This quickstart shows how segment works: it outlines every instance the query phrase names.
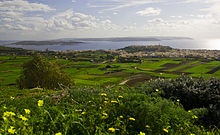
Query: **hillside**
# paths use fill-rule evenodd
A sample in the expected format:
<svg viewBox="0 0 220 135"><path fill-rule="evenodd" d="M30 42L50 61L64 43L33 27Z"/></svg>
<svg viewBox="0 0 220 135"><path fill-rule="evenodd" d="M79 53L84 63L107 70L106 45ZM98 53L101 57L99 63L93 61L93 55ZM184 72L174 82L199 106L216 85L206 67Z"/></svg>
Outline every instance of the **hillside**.
<svg viewBox="0 0 220 135"><path fill-rule="evenodd" d="M220 68L220 61L211 58L181 58L175 57L171 58L158 56L158 58L150 57L141 57L135 56L123 57L127 53L123 50L69 51L60 52L52 51L35 51L4 47L0 47L0 103L2 120L0 118L0 134L52 134L57 135L68 134L77 134L82 135L95 134L100 135L104 134L109 135L114 134L118 135L157 134L219 134L219 112ZM27 79L30 83L23 84L34 84L27 87L29 89L18 89L19 83L18 78L33 78ZM64 74L69 76L68 80L73 80L74 84L69 87L62 84L59 75ZM32 56L37 53L44 56L39 62L31 65L26 63L33 59ZM57 87L51 87L39 84L52 84ZM56 74L53 73L57 73L59 83L56 83ZM49 80L45 75L48 74ZM29 67L30 71L25 67Z"/></svg>
<svg viewBox="0 0 220 135"><path fill-rule="evenodd" d="M123 50L129 53L145 52L167 52L173 49L174 48L168 47L170 46L155 45L149 45L145 46L130 46L120 49L117 50Z"/></svg>

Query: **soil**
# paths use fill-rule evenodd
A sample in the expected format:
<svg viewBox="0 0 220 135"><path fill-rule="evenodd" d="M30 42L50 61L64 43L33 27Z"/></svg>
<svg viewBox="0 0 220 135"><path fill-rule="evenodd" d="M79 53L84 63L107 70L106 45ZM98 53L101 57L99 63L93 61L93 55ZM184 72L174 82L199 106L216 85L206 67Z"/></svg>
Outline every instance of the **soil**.
<svg viewBox="0 0 220 135"><path fill-rule="evenodd" d="M186 69L190 69L190 68L206 63L204 62L199 62L194 64L193 64L187 67L177 70L176 71L176 72L180 72L186 70Z"/></svg>
<svg viewBox="0 0 220 135"><path fill-rule="evenodd" d="M8 62L10 60L3 60L5 61L1 61L0 64L2 64Z"/></svg>
<svg viewBox="0 0 220 135"><path fill-rule="evenodd" d="M147 73L140 73L133 75L129 77L129 78L125 80L118 84L121 85L127 84L129 86L133 86L139 83L144 82L153 78L152 76L151 76Z"/></svg>
<svg viewBox="0 0 220 135"><path fill-rule="evenodd" d="M208 74L212 74L218 71L219 69L220 71L220 66L217 67L212 70L206 73Z"/></svg>
<svg viewBox="0 0 220 135"><path fill-rule="evenodd" d="M167 67L165 68L159 69L156 71L170 70L178 67L181 66L185 65L189 63L193 62L193 60L188 60L184 61L178 64L167 63L163 65L161 66L163 67Z"/></svg>
<svg viewBox="0 0 220 135"><path fill-rule="evenodd" d="M127 80L126 84L131 87L141 83L143 83L149 80L158 78L159 77L146 76L145 77L135 78L128 80Z"/></svg>

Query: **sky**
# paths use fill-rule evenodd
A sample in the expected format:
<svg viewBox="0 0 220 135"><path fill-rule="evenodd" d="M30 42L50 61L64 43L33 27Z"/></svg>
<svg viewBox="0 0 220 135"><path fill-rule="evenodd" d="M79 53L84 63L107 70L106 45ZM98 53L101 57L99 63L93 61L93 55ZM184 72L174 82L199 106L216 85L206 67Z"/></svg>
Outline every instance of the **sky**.
<svg viewBox="0 0 220 135"><path fill-rule="evenodd" d="M188 37L200 39L209 38L220 38L220 0L0 0L0 40L41 40L65 38L80 38L113 37L134 37L157 36L175 36Z"/></svg>

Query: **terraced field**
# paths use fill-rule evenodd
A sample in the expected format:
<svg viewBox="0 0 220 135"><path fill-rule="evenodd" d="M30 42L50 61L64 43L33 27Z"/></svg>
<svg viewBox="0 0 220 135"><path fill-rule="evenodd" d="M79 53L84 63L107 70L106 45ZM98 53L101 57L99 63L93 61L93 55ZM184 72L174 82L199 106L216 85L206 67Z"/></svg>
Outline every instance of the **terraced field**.
<svg viewBox="0 0 220 135"><path fill-rule="evenodd" d="M220 61L207 61L195 59L177 58L144 58L141 63L122 63L114 62L96 63L88 61L80 61L76 62L69 60L59 59L55 60L55 58L49 61L55 62L59 65L61 69L68 73L74 78L76 86L101 86L119 84L123 85L126 84L132 86L150 79L153 79L161 77L164 78L175 78L183 74L192 76L193 77L213 77L220 78ZM27 61L31 59L30 57L18 57L0 56L0 83L1 87L16 87L16 80L19 76L22 69L22 64Z"/></svg>

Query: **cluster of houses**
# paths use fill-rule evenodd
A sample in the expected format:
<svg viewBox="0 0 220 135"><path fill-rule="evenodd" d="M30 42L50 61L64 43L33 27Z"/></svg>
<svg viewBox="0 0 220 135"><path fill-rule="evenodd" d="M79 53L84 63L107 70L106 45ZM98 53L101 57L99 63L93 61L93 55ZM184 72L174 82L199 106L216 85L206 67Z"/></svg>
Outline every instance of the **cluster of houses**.
<svg viewBox="0 0 220 135"><path fill-rule="evenodd" d="M154 50L140 49L140 47L143 48L143 46L136 46L137 47L132 46L129 49L129 51L125 50L129 47L126 47L126 49L114 50L101 50L108 54L112 54L115 56L117 56L127 58L133 57L146 58L152 57L153 58L196 58L211 59L220 60L220 50L207 50L203 49L201 50L183 49L172 49L174 48L169 49L163 49L163 46L160 45L158 45L158 50ZM96 50L78 51L71 50L67 50L65 51L61 51L64 53L72 53L83 52L85 53L89 51L98 51ZM144 47L148 48L152 46L144 46ZM167 48L167 46L164 46L165 47ZM101 51L100 49L99 51ZM164 51L161 51L162 50Z"/></svg>

